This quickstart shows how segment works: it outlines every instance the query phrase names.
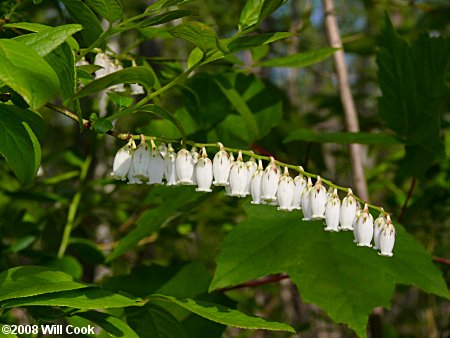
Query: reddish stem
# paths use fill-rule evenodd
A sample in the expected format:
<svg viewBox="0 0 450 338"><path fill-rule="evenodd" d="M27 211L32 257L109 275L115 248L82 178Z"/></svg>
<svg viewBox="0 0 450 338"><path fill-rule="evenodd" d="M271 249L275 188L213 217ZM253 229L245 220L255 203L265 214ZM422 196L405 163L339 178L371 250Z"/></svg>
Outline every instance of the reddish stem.
<svg viewBox="0 0 450 338"><path fill-rule="evenodd" d="M281 273L283 274L272 275L261 278L256 280L250 281L240 284L233 286L220 289L223 292L241 288L258 286L277 282L288 278L287 274Z"/></svg>

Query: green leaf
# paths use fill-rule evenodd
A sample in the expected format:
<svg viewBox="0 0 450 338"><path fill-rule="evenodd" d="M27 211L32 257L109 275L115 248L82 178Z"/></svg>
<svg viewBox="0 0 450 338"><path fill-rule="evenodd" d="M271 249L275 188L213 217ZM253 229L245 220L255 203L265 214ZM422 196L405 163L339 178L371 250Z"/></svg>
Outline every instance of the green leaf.
<svg viewBox="0 0 450 338"><path fill-rule="evenodd" d="M152 11L158 11L164 8L166 8L172 6L180 5L184 3L187 3L192 1L194 0L157 0L146 8L145 13L148 13Z"/></svg>
<svg viewBox="0 0 450 338"><path fill-rule="evenodd" d="M97 17L87 5L80 0L61 0L67 10L70 14L72 18L83 26L83 30L81 33L84 41L84 45L87 46L95 42L99 36L103 33L103 29L100 22ZM95 46L101 48L103 46Z"/></svg>
<svg viewBox="0 0 450 338"><path fill-rule="evenodd" d="M169 312L160 306L153 304L149 304L142 308L129 308L125 310L128 322L140 337L144 337L148 336L161 338L186 337L183 328L178 320Z"/></svg>
<svg viewBox="0 0 450 338"><path fill-rule="evenodd" d="M133 102L133 98L128 96L117 94L119 93L112 92L108 92L107 94L111 99L112 101L122 108L130 106Z"/></svg>
<svg viewBox="0 0 450 338"><path fill-rule="evenodd" d="M269 44L273 42L293 36L295 34L288 32L276 32L272 33L266 33L254 35L244 36L240 37L233 41L227 46L231 52L247 49L254 47L260 47L258 46Z"/></svg>
<svg viewBox="0 0 450 338"><path fill-rule="evenodd" d="M397 225L397 235L393 258L380 257L375 250L358 247L353 243L353 234L349 232L332 233L324 231L322 222L316 221L307 222L301 221L299 213L281 213L271 206L254 206L246 205L248 219L237 226L225 239L221 247L221 252L216 261L217 267L210 290L226 287L271 274L286 272L299 289L303 300L317 305L327 312L332 319L339 323L347 323L361 338L366 336L366 326L368 317L374 307L379 306L389 307L391 298L396 284L415 285L423 290L450 299L450 294L440 271L432 264L432 257L401 226Z"/></svg>
<svg viewBox="0 0 450 338"><path fill-rule="evenodd" d="M227 77L216 77L216 82L219 87L223 93L228 99L232 105L241 116L244 121L251 139L257 139L259 136L259 130L258 125L255 118L250 109L245 101L234 87Z"/></svg>
<svg viewBox="0 0 450 338"><path fill-rule="evenodd" d="M191 52L189 55L186 63L187 69L188 70L192 68L201 62L204 56L204 54L202 50L200 48L196 47L191 51Z"/></svg>
<svg viewBox="0 0 450 338"><path fill-rule="evenodd" d="M75 281L73 277L67 274L48 267L32 266L20 266L4 271L0 274L0 301L19 299L39 295L61 291L71 290L85 288L89 286L85 284Z"/></svg>
<svg viewBox="0 0 450 338"><path fill-rule="evenodd" d="M28 110L21 109L13 106L0 103L0 152L6 159L22 185L29 185L33 180L39 167L41 159L41 150L40 145L34 130L38 130L42 121L38 115Z"/></svg>
<svg viewBox="0 0 450 338"><path fill-rule="evenodd" d="M64 101L71 98L77 88L76 84L77 85L75 77L75 61L74 54L72 50L68 44L63 44L57 48L52 52L45 57L45 59L51 66L55 72L58 76L60 84L59 94Z"/></svg>
<svg viewBox="0 0 450 338"><path fill-rule="evenodd" d="M146 27L158 25L172 21L184 17L196 15L198 13L188 10L174 10L162 14L156 15L151 17L129 25L125 26L126 27L144 28Z"/></svg>
<svg viewBox="0 0 450 338"><path fill-rule="evenodd" d="M87 311L85 312L78 312L76 317L81 317L90 321L101 327L113 337L139 338L139 337L136 333L127 323L120 319L116 317L109 314L95 311Z"/></svg>
<svg viewBox="0 0 450 338"><path fill-rule="evenodd" d="M424 177L425 172L436 160L445 156L445 150L441 134L441 121L448 95L448 90L445 80L445 71L447 67L450 53L449 39L437 38L431 38L427 35L423 35L410 47L395 31L387 15L386 14L385 26L379 40L380 48L377 54L377 61L379 68L378 75L383 96L378 100L378 107L380 116L388 126L409 143L416 145L407 147L407 152L403 166L406 173L420 177Z"/></svg>
<svg viewBox="0 0 450 338"><path fill-rule="evenodd" d="M159 300L172 302L198 315L218 323L231 326L248 329L261 329L279 331L296 332L293 328L286 324L268 321L262 318L258 317L249 316L237 310L230 309L218 304L209 303L201 301L197 301L190 299L178 299L171 296L157 294L149 297L150 302Z"/></svg>
<svg viewBox="0 0 450 338"><path fill-rule="evenodd" d="M154 84L154 79L153 74L147 67L141 66L136 67L132 67L128 68L118 71L97 79L91 82L82 88L74 95L73 99L77 99L85 96L99 91L104 90L112 86L117 84L128 83L138 83L144 86L147 90L152 88Z"/></svg>
<svg viewBox="0 0 450 338"><path fill-rule="evenodd" d="M0 303L0 307L7 308L29 306L63 306L81 309L115 308L120 307L136 306L140 305L140 299L134 299L96 288L85 288L74 290L56 292L21 298L7 300Z"/></svg>
<svg viewBox="0 0 450 338"><path fill-rule="evenodd" d="M247 0L240 14L238 26L241 31L247 30L260 23L263 19L269 15L279 7L288 1L286 0Z"/></svg>
<svg viewBox="0 0 450 338"><path fill-rule="evenodd" d="M86 4L93 10L103 17L108 21L112 23L116 21L122 17L123 13L123 5L120 0L86 0Z"/></svg>
<svg viewBox="0 0 450 338"><path fill-rule="evenodd" d="M84 28L78 24L69 24L52 28L48 28L39 32L22 35L13 39L16 41L18 41L27 46L33 49L41 56L45 56L54 50L59 46L65 42L70 36L77 32L82 30Z"/></svg>
<svg viewBox="0 0 450 338"><path fill-rule="evenodd" d="M402 144L396 137L390 134L386 133L351 132L318 132L307 129L296 129L288 134L288 136L284 139L284 143L288 143L294 141L301 141L323 143L330 143L349 144L353 143L377 145L387 145Z"/></svg>
<svg viewBox="0 0 450 338"><path fill-rule="evenodd" d="M183 127L179 120L171 113L170 113L161 107L158 106L154 104L148 104L139 108L138 112L143 112L153 114L169 121L177 128L182 138L185 139L186 135Z"/></svg>
<svg viewBox="0 0 450 338"><path fill-rule="evenodd" d="M101 133L102 134L107 132L113 129L113 125L108 119L104 118L99 118L94 121L94 128L97 133Z"/></svg>
<svg viewBox="0 0 450 338"><path fill-rule="evenodd" d="M310 65L321 62L325 60L335 53L336 48L324 48L322 49L294 54L279 58L275 58L257 63L253 66L262 67L295 67L297 68L310 66Z"/></svg>
<svg viewBox="0 0 450 338"><path fill-rule="evenodd" d="M202 23L198 22L190 22L184 24L178 25L173 28L169 31L172 36L182 39L191 43L199 47L203 52L213 49L217 47L217 42L218 38L215 32L208 26Z"/></svg>
<svg viewBox="0 0 450 338"><path fill-rule="evenodd" d="M186 186L179 186L168 189L167 187L155 187L150 195L149 200L161 206L157 208L153 208L144 212L140 217L137 222L136 228L130 231L119 243L112 253L108 256L107 261L110 261L118 257L138 244L140 240L154 232L159 230L164 223L170 220L178 215L177 210L184 207L198 199L201 195L193 191L192 187Z"/></svg>
<svg viewBox="0 0 450 338"><path fill-rule="evenodd" d="M43 59L32 49L16 41L4 39L0 39L0 63L3 67L0 67L0 80L22 96L32 109L38 109L51 99L56 93L59 87L59 81L57 75L47 62Z"/></svg>

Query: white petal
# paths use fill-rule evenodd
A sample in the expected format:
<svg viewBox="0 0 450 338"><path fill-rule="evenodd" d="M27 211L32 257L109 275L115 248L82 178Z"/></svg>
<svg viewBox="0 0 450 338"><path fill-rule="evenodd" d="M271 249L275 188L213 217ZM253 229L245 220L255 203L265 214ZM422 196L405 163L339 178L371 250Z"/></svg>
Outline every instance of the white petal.
<svg viewBox="0 0 450 338"><path fill-rule="evenodd" d="M145 94L144 88L140 85L137 83L133 83L131 84L130 85L131 91L131 95L140 95Z"/></svg>
<svg viewBox="0 0 450 338"><path fill-rule="evenodd" d="M279 206L277 210L286 211L292 211L292 205L294 196L294 192L295 186L294 181L289 175L287 166L285 168L285 172L281 178L280 178L277 190L277 198Z"/></svg>
<svg viewBox="0 0 450 338"><path fill-rule="evenodd" d="M165 167L163 158L155 146L153 146L152 149L150 159L150 163L148 168L148 172L149 182L146 184L154 184L158 185L163 184L162 179L163 181Z"/></svg>
<svg viewBox="0 0 450 338"><path fill-rule="evenodd" d="M113 170L111 176L116 179L125 180L131 165L132 157L132 151L129 143L118 150L115 156L113 164Z"/></svg>
<svg viewBox="0 0 450 338"><path fill-rule="evenodd" d="M133 154L133 163L134 175L136 179L137 177L140 181L147 182L148 180L148 170L150 163L150 150L148 146L145 141L141 141L141 143L136 149Z"/></svg>
<svg viewBox="0 0 450 338"><path fill-rule="evenodd" d="M318 175L318 179L316 183L312 189L310 193L311 197L311 208L312 214L311 218L314 219L322 219L324 218L326 199L327 192L325 188L322 184L319 176Z"/></svg>
<svg viewBox="0 0 450 338"><path fill-rule="evenodd" d="M176 171L178 179L178 183L184 185L192 185L193 183L192 177L194 170L194 165L192 156L190 152L183 147L178 153L176 157Z"/></svg>
<svg viewBox="0 0 450 338"><path fill-rule="evenodd" d="M312 187L312 183L311 178L308 178L308 180L307 187L303 190L302 194L301 201L303 216L302 220L310 220L312 215L310 194Z"/></svg>
<svg viewBox="0 0 450 338"><path fill-rule="evenodd" d="M211 188L210 188L213 180L212 163L210 159L208 158L200 158L195 167L195 171L196 179L198 186L198 188L196 188L196 191L203 192L212 192Z"/></svg>
<svg viewBox="0 0 450 338"><path fill-rule="evenodd" d="M280 171L273 158L272 158L271 162L266 168L263 175L262 180L262 187L261 185L262 194L261 199L267 202L273 202L277 200L277 196L276 195L278 187L280 176Z"/></svg>
<svg viewBox="0 0 450 338"><path fill-rule="evenodd" d="M333 193L331 197L331 198L328 199L325 206L325 222L326 226L325 230L328 231L339 231L339 218L340 206L341 202L337 194L336 188Z"/></svg>
<svg viewBox="0 0 450 338"><path fill-rule="evenodd" d="M248 171L248 178L246 188L246 194L249 195L251 194L250 185L253 175L256 171L258 167L258 166L253 158L252 159L246 162L246 164Z"/></svg>
<svg viewBox="0 0 450 338"><path fill-rule="evenodd" d="M394 227L388 214L387 218L386 223L383 228L380 235L380 255L385 256L390 256L388 257L394 256L392 252L394 247L395 242L395 238L396 232Z"/></svg>
<svg viewBox="0 0 450 338"><path fill-rule="evenodd" d="M371 243L373 236L373 217L368 211L367 204L359 217L357 223L357 230L358 246L363 246L372 247Z"/></svg>
<svg viewBox="0 0 450 338"><path fill-rule="evenodd" d="M217 152L214 157L213 162L213 172L214 180L213 184L217 186L227 186L231 167L231 161L229 156L222 146L222 149Z"/></svg>
<svg viewBox="0 0 450 338"><path fill-rule="evenodd" d="M378 250L380 247L380 235L383 228L386 223L386 218L384 213L382 213L374 222L374 249Z"/></svg>
<svg viewBox="0 0 450 338"><path fill-rule="evenodd" d="M230 196L239 197L246 197L246 189L249 172L246 164L242 160L242 156L240 152L238 158L232 166L230 172L229 182L231 190Z"/></svg>
<svg viewBox="0 0 450 338"><path fill-rule="evenodd" d="M300 174L294 178L294 184L295 184L293 201L292 204L292 208L294 209L301 210L301 196L303 191L306 187L307 184L307 180Z"/></svg>
<svg viewBox="0 0 450 338"><path fill-rule="evenodd" d="M178 185L177 181L177 177L175 164L176 160L176 155L173 148L172 147L170 143L169 146L168 152L165 158L164 159L164 175L168 186L171 186Z"/></svg>
<svg viewBox="0 0 450 338"><path fill-rule="evenodd" d="M340 229L345 230L353 230L353 222L355 218L357 207L356 199L354 197L352 193L351 189L349 189L348 195L344 198L341 205L340 214Z"/></svg>

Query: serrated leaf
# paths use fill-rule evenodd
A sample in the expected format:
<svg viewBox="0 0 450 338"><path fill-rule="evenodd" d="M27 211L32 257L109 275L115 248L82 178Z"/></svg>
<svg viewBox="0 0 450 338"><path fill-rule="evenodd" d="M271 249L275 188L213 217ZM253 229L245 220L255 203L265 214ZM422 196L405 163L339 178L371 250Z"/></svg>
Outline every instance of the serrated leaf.
<svg viewBox="0 0 450 338"><path fill-rule="evenodd" d="M32 33L18 36L13 40L18 41L27 46L33 49L41 56L45 56L54 50L59 46L65 42L70 36L77 32L82 30L84 28L78 24L69 24L45 29L36 33Z"/></svg>
<svg viewBox="0 0 450 338"><path fill-rule="evenodd" d="M288 32L276 32L272 33L265 33L261 34L244 36L240 37L233 41L227 46L231 52L247 49L254 47L257 47L263 45L269 44L273 42L293 36L295 34Z"/></svg>
<svg viewBox="0 0 450 338"><path fill-rule="evenodd" d="M120 319L110 314L94 311L88 311L84 312L79 312L75 317L79 316L92 322L101 327L113 337L139 338L139 337L136 333L127 323Z"/></svg>
<svg viewBox="0 0 450 338"><path fill-rule="evenodd" d="M16 41L4 39L0 39L0 63L3 67L0 67L0 80L22 96L32 109L38 109L50 100L56 93L59 87L59 81L57 75L47 62L32 49Z"/></svg>
<svg viewBox="0 0 450 338"><path fill-rule="evenodd" d="M116 21L122 17L123 13L123 5L120 0L86 0L86 4L93 10L103 17L108 21L112 23Z"/></svg>
<svg viewBox="0 0 450 338"><path fill-rule="evenodd" d="M271 274L286 272L299 289L303 300L317 305L326 311L331 318L337 322L346 323L361 337L367 336L365 329L368 317L374 307L379 306L389 307L392 294L396 284L414 285L429 293L433 293L446 298L450 298L450 294L439 270L433 265L431 257L401 226L397 225L397 235L393 258L379 257L374 249L357 247L353 242L353 234L349 232L330 233L323 230L323 224L319 221L304 222L300 220L301 215L297 212L281 213L271 206L254 206L246 205L248 219L237 226L225 239L221 247L221 251L216 261L217 268L210 290L226 287Z"/></svg>
<svg viewBox="0 0 450 338"><path fill-rule="evenodd" d="M313 64L321 62L325 60L335 53L336 48L324 48L322 49L299 53L286 56L285 57L275 58L257 63L253 66L262 67L295 67L297 68L309 66Z"/></svg>
<svg viewBox="0 0 450 338"><path fill-rule="evenodd" d="M318 132L307 129L297 129L288 134L288 135L283 142L287 143L295 141L301 141L323 143L328 143L349 144L353 143L377 145L387 145L402 144L395 136L387 133L350 132Z"/></svg>
<svg viewBox="0 0 450 338"><path fill-rule="evenodd" d="M237 310L230 309L218 304L209 303L190 299L180 299L170 296L157 294L149 297L150 302L153 301L167 301L172 302L198 315L215 322L226 325L231 326L248 329L261 329L278 331L296 332L293 328L286 324L282 323L268 321L260 317L249 316Z"/></svg>
<svg viewBox="0 0 450 338"><path fill-rule="evenodd" d="M161 107L154 104L148 104L141 107L140 107L138 111L153 114L169 121L177 128L182 138L185 139L186 135L183 127L179 120L172 114L167 111Z"/></svg>
<svg viewBox="0 0 450 338"><path fill-rule="evenodd" d="M162 338L171 338L175 337L183 338L185 335L183 328L178 320L169 312L160 306L153 304L149 304L142 308L132 308L126 309L126 313L127 319L131 327L133 327L137 334L141 337L148 336Z"/></svg>
<svg viewBox="0 0 450 338"><path fill-rule="evenodd" d="M79 23L83 26L83 30L81 33L84 41L84 45L87 46L93 43L103 33L103 29L100 22L97 17L87 5L83 1L79 0L61 0L67 10L75 21ZM102 48L101 44L100 46L95 46Z"/></svg>
<svg viewBox="0 0 450 338"><path fill-rule="evenodd" d="M190 22L176 26L169 31L172 36L182 39L191 43L199 47L203 52L213 49L217 47L217 42L218 38L215 32L208 26L202 23L198 22Z"/></svg>
<svg viewBox="0 0 450 338"><path fill-rule="evenodd" d="M141 66L137 66L124 69L107 75L103 77L97 79L91 82L82 88L74 95L73 99L77 99L85 96L108 88L112 86L117 84L128 83L138 83L142 85L147 89L151 89L154 84L154 79L153 74L147 67Z"/></svg>
<svg viewBox="0 0 450 338"><path fill-rule="evenodd" d="M56 292L84 288L88 287L89 285L75 281L73 277L60 271L56 271L52 268L36 266L20 266L3 271L0 275L0 301L3 301L11 299L21 299L27 297Z"/></svg>
<svg viewBox="0 0 450 338"><path fill-rule="evenodd" d="M0 303L0 308L7 308L29 306L63 306L81 309L115 308L121 307L136 306L140 305L140 299L134 299L97 288L84 288L73 290L48 293L40 295L7 300Z"/></svg>
<svg viewBox="0 0 450 338"><path fill-rule="evenodd" d="M33 180L40 164L41 158L41 150L39 142L34 131L40 129L41 119L38 115L28 110L18 108L14 106L0 103L0 152L6 159L22 185L30 184Z"/></svg>

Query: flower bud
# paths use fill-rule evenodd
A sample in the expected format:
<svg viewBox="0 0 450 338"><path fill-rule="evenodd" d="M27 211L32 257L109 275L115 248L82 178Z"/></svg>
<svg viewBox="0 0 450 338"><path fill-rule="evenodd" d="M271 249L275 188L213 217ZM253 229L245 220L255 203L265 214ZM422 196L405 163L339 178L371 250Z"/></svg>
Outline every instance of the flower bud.
<svg viewBox="0 0 450 338"><path fill-rule="evenodd" d="M373 216L369 213L367 204L365 204L364 208L357 222L357 235L358 241L357 245L361 246L372 247L371 243L373 236Z"/></svg>
<svg viewBox="0 0 450 338"><path fill-rule="evenodd" d="M148 168L148 172L149 182L146 184L155 184L159 185L164 183L162 181L164 174L164 170L165 165L164 164L164 160L157 148L153 140L151 140L152 150L151 148L150 157L150 163Z"/></svg>
<svg viewBox="0 0 450 338"><path fill-rule="evenodd" d="M348 193L347 195L343 200L341 205L340 214L340 229L345 231L348 230L353 230L353 229L352 225L355 218L356 212L357 207L356 200L354 197L351 189L348 189Z"/></svg>
<svg viewBox="0 0 450 338"><path fill-rule="evenodd" d="M150 150L145 140L144 135L141 135L141 142L134 152L133 155L133 165L134 177L138 179L143 182L148 182L148 169L150 165L150 159L151 157Z"/></svg>
<svg viewBox="0 0 450 338"><path fill-rule="evenodd" d="M193 183L192 177L194 170L194 165L192 155L187 149L183 148L177 153L176 160L176 171L179 184L186 185L192 185Z"/></svg>
<svg viewBox="0 0 450 338"><path fill-rule="evenodd" d="M320 176L319 177L318 175L316 184L315 184L310 193L311 199L311 208L312 214L311 218L314 219L323 219L324 217L326 200L326 196L327 192L325 188L322 184L322 182Z"/></svg>
<svg viewBox="0 0 450 338"><path fill-rule="evenodd" d="M295 186L294 189L294 193L292 205L292 209L301 210L301 196L303 191L306 187L307 183L307 181L301 173L294 178L294 182ZM303 171L303 167L300 167L300 170Z"/></svg>
<svg viewBox="0 0 450 338"><path fill-rule="evenodd" d="M337 193L337 189L334 189L334 190L331 196L327 201L325 205L325 222L326 226L324 230L329 231L335 231L335 232L339 231L339 215L341 202Z"/></svg>
<svg viewBox="0 0 450 338"><path fill-rule="evenodd" d="M386 220L386 222L381 232L379 242L380 240L380 252L379 254L383 256L389 256L389 257L393 256L393 253L392 253L395 242L395 238L396 232L389 215L387 215Z"/></svg>
<svg viewBox="0 0 450 338"><path fill-rule="evenodd" d="M212 161L207 157L207 153L204 147L201 149L202 154L195 166L195 174L198 187L195 191L202 192L211 192L211 185L213 180Z"/></svg>
<svg viewBox="0 0 450 338"><path fill-rule="evenodd" d="M165 158L164 159L164 175L168 186L171 186L178 185L177 181L176 166L175 167L176 159L176 154L170 143L169 144L168 151Z"/></svg>
<svg viewBox="0 0 450 338"><path fill-rule="evenodd" d="M302 194L301 201L303 216L302 220L310 221L312 215L311 204L311 200L310 193L313 187L312 186L312 181L310 177L308 177L307 184L306 188L303 190Z"/></svg>
<svg viewBox="0 0 450 338"><path fill-rule="evenodd" d="M383 228L386 223L386 214L382 211L379 216L374 222L374 249L377 250L380 248L380 235Z"/></svg>
<svg viewBox="0 0 450 338"><path fill-rule="evenodd" d="M258 166L256 163L256 161L254 158L250 158L250 160L246 162L246 164L248 171L248 178L246 188L246 195L250 195L251 194L250 185L253 175L256 171Z"/></svg>
<svg viewBox="0 0 450 338"><path fill-rule="evenodd" d="M229 181L231 192L230 196L239 197L246 197L246 189L249 172L247 167L245 163L244 163L242 159L242 154L240 150L238 156L238 157L231 167Z"/></svg>
<svg viewBox="0 0 450 338"><path fill-rule="evenodd" d="M252 198L252 204L261 204L261 184L264 171L262 163L262 160L258 160L258 167L256 171L252 176L250 183L250 190Z"/></svg>
<svg viewBox="0 0 450 338"><path fill-rule="evenodd" d="M273 157L271 157L271 161L265 170L262 179L262 184L261 188L262 196L261 195L262 200L269 203L277 200L277 195L276 197L280 175L280 171Z"/></svg>
<svg viewBox="0 0 450 338"><path fill-rule="evenodd" d="M294 191L295 187L294 180L290 177L289 172L287 167L284 168L284 173L279 181L277 192L278 203L279 205L278 210L285 211L292 211L292 204L294 196Z"/></svg>
<svg viewBox="0 0 450 338"><path fill-rule="evenodd" d="M213 184L216 186L227 186L231 167L231 162L230 158L223 145L219 142L220 149L215 155L213 159L213 172L214 180Z"/></svg>
<svg viewBox="0 0 450 338"><path fill-rule="evenodd" d="M132 159L132 146L133 143L131 139L126 145L119 149L114 158L113 166L113 170L111 176L115 179L121 180L125 180L131 165Z"/></svg>

